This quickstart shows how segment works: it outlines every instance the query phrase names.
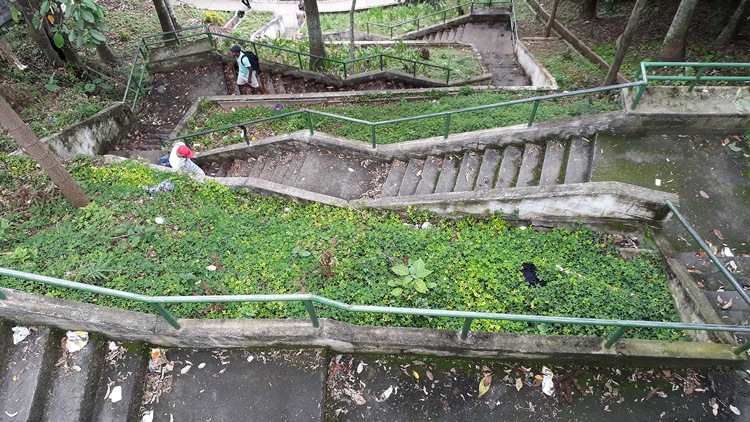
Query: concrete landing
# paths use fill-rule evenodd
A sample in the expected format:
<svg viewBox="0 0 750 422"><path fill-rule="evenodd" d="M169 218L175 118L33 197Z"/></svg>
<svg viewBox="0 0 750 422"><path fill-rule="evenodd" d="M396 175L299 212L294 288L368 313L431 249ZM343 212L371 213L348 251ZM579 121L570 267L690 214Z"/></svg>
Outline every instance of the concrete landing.
<svg viewBox="0 0 750 422"><path fill-rule="evenodd" d="M161 396L158 404L153 405L154 421L232 421L245 420L268 421L320 421L322 417L322 406L324 395L324 375L326 367L324 355L320 349L279 350L249 351L243 349L203 350L176 349L167 351L167 358L174 362L172 389Z"/></svg>
<svg viewBox="0 0 750 422"><path fill-rule="evenodd" d="M742 154L722 145L722 139L737 140L733 137L686 135L671 135L620 136L598 134L595 140L591 181L621 181L652 189L678 194L680 199L679 210L702 238L717 246L725 244L736 252L750 252L750 230L748 226L747 211L750 207L750 179L742 176L742 171L750 168L750 163ZM664 232L675 249L697 249L697 245L678 221L673 218L665 225ZM724 240L718 239L715 229L720 232ZM744 140L739 146L747 148Z"/></svg>
<svg viewBox="0 0 750 422"><path fill-rule="evenodd" d="M330 151L320 150L310 150L297 178L295 187L347 200L359 198L372 188L373 173L384 163L334 153Z"/></svg>
<svg viewBox="0 0 750 422"><path fill-rule="evenodd" d="M527 86L532 84L516 61L513 52L512 35L509 22L492 21L494 22L485 22L467 23L460 41L473 45L481 55L485 64L492 74L492 86Z"/></svg>

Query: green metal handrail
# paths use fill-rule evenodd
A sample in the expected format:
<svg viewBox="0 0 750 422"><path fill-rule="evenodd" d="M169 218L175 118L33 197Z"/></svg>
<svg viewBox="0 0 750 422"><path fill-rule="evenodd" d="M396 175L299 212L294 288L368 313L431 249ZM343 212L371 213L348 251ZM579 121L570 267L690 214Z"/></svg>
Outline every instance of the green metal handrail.
<svg viewBox="0 0 750 422"><path fill-rule="evenodd" d="M390 38L393 39L393 29L416 22L417 26L417 30L420 30L420 21L438 15L442 15L444 24L446 21L448 12L468 6L470 10L470 15L473 14L475 5L488 5L490 8L493 4L497 5L504 4L510 4L512 10L514 10L513 1L495 1L489 0L485 1L472 1L448 8L409 20L390 25L373 22L365 22L368 35L370 32L370 25L377 27L389 28ZM513 11L512 15L512 19L515 20L515 14ZM514 26L514 20L510 25Z"/></svg>
<svg viewBox="0 0 750 422"><path fill-rule="evenodd" d="M750 76L703 76L707 68L745 68L750 69L750 63L708 63L686 62L641 62L638 75L637 74L636 79L640 78L645 83L638 88L636 96L634 99L631 109L635 109L650 81L691 81L688 91L690 93L699 81L750 81ZM656 67L663 68L674 68L679 69L696 68L700 69L695 76L670 76L648 75L647 69Z"/></svg>
<svg viewBox="0 0 750 422"><path fill-rule="evenodd" d="M380 68L381 72L387 63L383 58L394 60L400 63L406 63L399 66L410 67L412 75L416 78L417 68L435 68L446 72L446 84L450 83L451 68L385 54L379 54L364 58L342 61L325 57L248 40L210 31L207 25L202 25L161 33L148 35L141 37L135 55L123 98L123 103L127 101L139 55L143 57L143 62L141 72L131 110L135 110L136 103L141 89L146 66L147 55L149 46L171 43L190 38L206 36L213 47L217 46L213 37L230 39L240 43L251 44L257 56L258 48L268 48L275 51L297 54L298 69L304 69L302 57L307 57L309 61L316 60L322 61L327 65L331 64L336 68L340 68L344 79L348 78L348 65L358 62L373 59L379 59ZM147 39L173 34L177 37L170 39L163 39L153 42L148 42ZM185 35L179 35L192 30L201 30L201 32Z"/></svg>
<svg viewBox="0 0 750 422"><path fill-rule="evenodd" d="M750 326L741 326L666 322L635 320L624 320L566 317L446 310L360 305L353 305L312 294L229 295L183 296L148 296L61 279L4 268L0 268L0 275L98 294L149 304L176 329L180 329L180 324L174 316L162 306L165 304L247 302L304 302L313 327L318 328L319 324L314 304L324 305L336 309L350 312L449 318L456 318L464 320L460 338L466 341L473 319L541 323L566 324L617 327L617 329L603 345L607 349L611 348L629 329L638 328L735 332L750 333ZM750 341L732 350L737 356L750 347ZM6 299L6 295L0 291L0 299Z"/></svg>
<svg viewBox="0 0 750 422"><path fill-rule="evenodd" d="M310 135L314 134L314 127L311 116L317 115L369 126L371 130L371 140L373 149L377 147L376 128L381 126L430 118L446 118L444 140L449 136L451 116L455 114L484 110L521 104L530 103L534 104L527 126L532 126L539 105L542 101L590 94L600 92L641 86L642 82L632 82L630 83L582 90L564 93L553 94L486 105L446 111L417 116L374 122L308 109L303 109L254 120L172 138L160 137L164 144L169 141L183 140L216 132L228 130L266 121L283 118L295 115L306 113ZM245 136L246 143L250 143Z"/></svg>
<svg viewBox="0 0 750 422"><path fill-rule="evenodd" d="M744 289L711 250L706 243L674 206L671 202L667 200L667 205L668 207L679 221L704 251L721 273L734 287L742 299L750 306L750 298L744 290Z"/></svg>

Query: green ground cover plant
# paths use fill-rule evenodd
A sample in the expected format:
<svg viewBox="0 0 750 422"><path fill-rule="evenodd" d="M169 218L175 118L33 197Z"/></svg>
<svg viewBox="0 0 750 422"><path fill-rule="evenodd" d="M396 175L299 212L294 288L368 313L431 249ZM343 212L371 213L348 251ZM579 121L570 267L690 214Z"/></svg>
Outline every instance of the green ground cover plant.
<svg viewBox="0 0 750 422"><path fill-rule="evenodd" d="M27 209L29 218L20 213L8 214L2 226L0 266L149 295L312 293L354 304L585 317L677 321L658 255L642 255L634 261L623 261L610 237L585 228L538 231L531 227L513 227L498 215L447 220L419 211L404 217L388 212L342 208L253 196L207 181L204 185L171 173L160 173L137 163L101 165L82 158L68 167L94 202L85 208L74 209L61 199ZM169 310L180 317L235 318L306 318L305 305L294 303L224 304L208 308L204 304L168 305ZM387 325L457 329L463 321L421 317L348 313L319 306L318 315L356 324ZM3 286L47 295L148 312L146 305L3 277ZM581 335L609 335L611 328L507 322L475 321L473 327L479 330ZM540 278L550 283L544 287L529 287L520 272L522 262L535 263ZM404 279L404 266L427 285L393 292L393 281ZM633 330L628 337L681 339L679 332L653 330ZM174 192L150 196L142 189L169 178L176 184Z"/></svg>
<svg viewBox="0 0 750 422"><path fill-rule="evenodd" d="M470 95L439 96L427 101L407 101L404 97L391 99L384 95L383 101L361 101L349 104L321 104L291 107L281 111L274 111L263 108L245 108L227 111L207 103L191 121L190 132L193 133L285 113L295 109L309 108L352 118L374 122L421 115L503 102L538 95L537 92L520 93L516 92L472 94L471 86L465 91ZM451 117L451 133L456 133L528 123L534 103L527 103L513 106L456 114ZM540 121L617 110L621 108L620 104L608 97L597 98L590 96L546 101L540 104L534 121ZM387 144L444 135L445 117L434 117L417 121L391 124L377 128L378 143ZM371 142L371 129L367 125L345 122L327 117L315 116L314 121L316 130L367 142ZM258 134L257 138L295 131L307 128L307 122L304 116L291 116L249 126L250 134ZM200 151L244 141L239 130L217 132L188 140Z"/></svg>

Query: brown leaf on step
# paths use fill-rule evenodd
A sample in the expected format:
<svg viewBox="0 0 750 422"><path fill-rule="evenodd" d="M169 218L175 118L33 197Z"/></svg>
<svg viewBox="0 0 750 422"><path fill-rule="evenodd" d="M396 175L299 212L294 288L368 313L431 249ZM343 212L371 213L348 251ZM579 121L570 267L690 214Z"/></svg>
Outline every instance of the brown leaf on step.
<svg viewBox="0 0 750 422"><path fill-rule="evenodd" d="M724 238L722 234L718 229L714 229L714 233L720 240L724 240Z"/></svg>
<svg viewBox="0 0 750 422"><path fill-rule="evenodd" d="M721 308L724 310L731 308L733 300L733 299L729 298L731 299L724 305Z"/></svg>
<svg viewBox="0 0 750 422"><path fill-rule="evenodd" d="M692 388L688 388L685 392L686 395L689 395L693 393L694 391L694 389Z"/></svg>
<svg viewBox="0 0 750 422"><path fill-rule="evenodd" d="M705 287L703 283L701 282L697 282L698 287L702 289L705 289Z"/></svg>
<svg viewBox="0 0 750 422"><path fill-rule="evenodd" d="M216 270L220 270L222 269L224 265L217 262L216 253L215 249L212 253L213 264L216 268Z"/></svg>
<svg viewBox="0 0 750 422"><path fill-rule="evenodd" d="M719 304L723 304L724 302L724 301L721 297L717 295L717 301Z"/></svg>
<svg viewBox="0 0 750 422"><path fill-rule="evenodd" d="M709 195L705 192L701 190L700 193L700 195L704 198L708 199L709 197Z"/></svg>

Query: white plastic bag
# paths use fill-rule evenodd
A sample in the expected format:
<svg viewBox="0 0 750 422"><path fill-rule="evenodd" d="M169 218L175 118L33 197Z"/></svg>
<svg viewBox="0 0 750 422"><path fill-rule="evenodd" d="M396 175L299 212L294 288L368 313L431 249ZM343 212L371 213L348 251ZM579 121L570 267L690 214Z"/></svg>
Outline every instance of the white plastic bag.
<svg viewBox="0 0 750 422"><path fill-rule="evenodd" d="M30 331L29 329L25 327L21 327L17 326L12 328L13 334L13 341L14 345L18 344L19 343L25 339L30 335Z"/></svg>
<svg viewBox="0 0 750 422"><path fill-rule="evenodd" d="M66 331L66 344L65 346L68 352L71 353L76 352L84 348L87 344L89 340L88 332L82 331Z"/></svg>

